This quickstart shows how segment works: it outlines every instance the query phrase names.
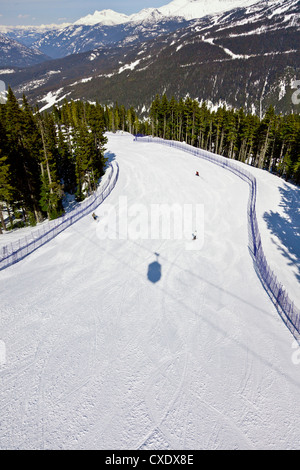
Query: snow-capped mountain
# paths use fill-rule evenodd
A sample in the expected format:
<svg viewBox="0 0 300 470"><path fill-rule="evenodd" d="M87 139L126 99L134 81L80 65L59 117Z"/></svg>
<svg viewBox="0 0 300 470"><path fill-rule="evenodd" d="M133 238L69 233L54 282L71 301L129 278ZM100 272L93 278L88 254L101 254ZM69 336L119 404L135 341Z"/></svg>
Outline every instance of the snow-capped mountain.
<svg viewBox="0 0 300 470"><path fill-rule="evenodd" d="M182 18L174 18L166 19L163 17L161 21L150 21L146 19L142 22L128 22L117 25L105 25L101 24L89 25L71 25L61 30L51 31L41 37L33 43L33 46L53 58L61 58L73 54L89 51L99 47L121 46L146 41L162 34L166 34L187 25L187 21Z"/></svg>
<svg viewBox="0 0 300 470"><path fill-rule="evenodd" d="M8 38L15 40L28 47L32 47L34 43L41 39L44 35L49 33L52 31L58 31L62 30L70 25L70 23L64 23L62 24L43 25L37 26L8 26L0 25L0 34Z"/></svg>
<svg viewBox="0 0 300 470"><path fill-rule="evenodd" d="M177 16L183 17L187 20L196 19L204 17L204 16L231 10L238 7L243 7L251 5L256 2L253 0L187 0L173 0L168 4L157 9L165 16Z"/></svg>
<svg viewBox="0 0 300 470"><path fill-rule="evenodd" d="M95 10L94 14L90 14L86 16L81 18L74 23L74 25L81 25L90 26L100 24L107 26L112 26L117 25L128 22L129 18L126 14L118 13L110 9L99 11Z"/></svg>
<svg viewBox="0 0 300 470"><path fill-rule="evenodd" d="M173 16L171 15L168 16L163 14L160 10L161 9L153 8L146 8L137 13L130 16L129 18L130 22L144 24L153 24L168 20L169 19L173 19Z"/></svg>
<svg viewBox="0 0 300 470"><path fill-rule="evenodd" d="M194 99L209 101L216 106L224 104L236 108L243 107L247 111L261 115L271 103L278 112L300 112L292 100L294 82L300 77L299 42L300 0L279 0L275 2L267 2L263 0L250 7L249 6L187 22L179 28L163 35L154 34L153 39L132 43L114 44L46 63L14 74L3 76L20 96L24 91L33 104L39 99L42 107L58 102L66 96L76 99L78 98L110 104L115 101L139 109L147 109L157 93L180 98L188 94ZM140 23L135 29L143 29Z"/></svg>
<svg viewBox="0 0 300 470"><path fill-rule="evenodd" d="M187 21L200 18L204 16L238 7L252 5L256 0L173 0L168 4L159 8L147 8L129 16L109 9L98 11L81 18L72 24L54 25L38 27L14 28L0 27L0 31L8 37L20 42L28 47L33 47L53 58L60 58L71 54L88 51L98 47L115 44L122 45L147 40L159 35L171 32L180 27L185 26Z"/></svg>
<svg viewBox="0 0 300 470"><path fill-rule="evenodd" d="M27 67L50 59L47 56L37 49L28 47L1 34L0 35L0 67Z"/></svg>
<svg viewBox="0 0 300 470"><path fill-rule="evenodd" d="M110 9L101 11L97 11L80 19L73 24L78 25L91 25L100 24L108 26L116 25L130 22L159 21L167 18L180 17L186 20L197 19L211 14L223 12L238 7L242 7L252 5L256 0L174 0L169 3L161 7L155 8L146 8L135 14L127 15L116 12Z"/></svg>

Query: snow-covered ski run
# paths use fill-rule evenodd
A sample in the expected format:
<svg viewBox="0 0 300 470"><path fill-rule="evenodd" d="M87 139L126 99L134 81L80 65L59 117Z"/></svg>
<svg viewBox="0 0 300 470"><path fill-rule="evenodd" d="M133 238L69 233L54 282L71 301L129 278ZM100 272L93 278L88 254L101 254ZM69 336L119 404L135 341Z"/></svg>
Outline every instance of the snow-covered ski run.
<svg viewBox="0 0 300 470"><path fill-rule="evenodd" d="M97 224L90 213L19 263L0 272L0 340L3 347L0 365L0 449L297 449L299 445L300 413L299 395L300 381L300 356L299 347L279 316L256 274L248 248L247 209L249 190L247 184L222 168L176 149L149 143L138 145L129 134L108 134L108 152L115 157L120 169L118 183L105 202L115 208L125 196L129 207L137 205L148 208L154 204L202 204L204 208L204 243L200 250L187 250L187 239L136 239L114 235L109 224L107 237L99 236L108 206L101 205L96 211ZM257 214L265 252L271 266L283 282L291 298L299 305L299 263L296 226L299 219L299 189L266 172L251 168L258 181Z"/></svg>

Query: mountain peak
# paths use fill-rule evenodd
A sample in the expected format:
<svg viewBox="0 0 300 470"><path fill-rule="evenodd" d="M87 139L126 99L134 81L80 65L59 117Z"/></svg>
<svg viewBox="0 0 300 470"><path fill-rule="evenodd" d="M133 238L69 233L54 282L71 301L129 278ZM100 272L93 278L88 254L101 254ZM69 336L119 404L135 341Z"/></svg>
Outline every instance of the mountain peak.
<svg viewBox="0 0 300 470"><path fill-rule="evenodd" d="M128 15L109 9L99 11L97 10L93 13L82 17L73 23L50 24L19 26L10 26L0 25L0 31L5 34L10 33L15 30L24 31L24 35L28 31L42 32L53 30L61 30L73 25L78 26L93 26L99 24L105 26L114 26L131 22L145 22L154 23L163 19L179 17L189 20L198 19L208 15L222 13L240 7L248 7L257 4L263 3L270 5L276 3L281 4L289 1L285 0L173 0L162 7L154 8L146 8L134 14Z"/></svg>
<svg viewBox="0 0 300 470"><path fill-rule="evenodd" d="M165 14L164 16L162 12L160 12L160 9L154 8L145 8L138 13L131 15L129 19L133 22L144 22L142 23L149 22L156 22L164 18Z"/></svg>
<svg viewBox="0 0 300 470"><path fill-rule="evenodd" d="M257 2L259 0L230 0L226 1L222 0L173 0L168 4L157 9L164 15L169 16L176 16L183 17L188 20L197 19L211 14L220 13L224 11L229 10L240 7L249 6Z"/></svg>
<svg viewBox="0 0 300 470"><path fill-rule="evenodd" d="M74 23L74 25L89 25L89 26L101 23L103 25L112 26L128 22L129 18L127 15L120 13L114 11L110 9L100 11L96 10L94 13L81 18Z"/></svg>
<svg viewBox="0 0 300 470"><path fill-rule="evenodd" d="M81 18L74 23L74 25L86 25L90 26L98 24L109 26L113 26L130 22L153 22L158 21L166 17L181 17L190 20L200 18L207 15L218 13L238 7L249 6L258 1L259 0L177 0L173 0L164 6L157 8L146 8L135 14L128 16L124 14L116 12L110 9L99 11L97 10L93 13Z"/></svg>

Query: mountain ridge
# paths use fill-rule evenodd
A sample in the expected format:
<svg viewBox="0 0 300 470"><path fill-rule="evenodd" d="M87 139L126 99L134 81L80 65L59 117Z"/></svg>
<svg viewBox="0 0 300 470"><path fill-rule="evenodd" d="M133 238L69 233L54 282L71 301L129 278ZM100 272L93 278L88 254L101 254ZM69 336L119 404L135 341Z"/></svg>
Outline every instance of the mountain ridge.
<svg viewBox="0 0 300 470"><path fill-rule="evenodd" d="M131 15L116 12L110 9L96 11L83 17L72 23L66 23L59 25L42 25L37 27L31 26L18 27L0 26L0 33L11 39L15 40L28 47L32 47L55 59L79 52L83 52L98 47L122 41L134 42L136 36L140 41L140 30L138 35L135 31L144 28L142 40L153 37L155 29L155 35L162 34L174 30L174 27L179 27L185 22L222 11L227 11L235 7L254 4L256 0L231 0L226 2L222 0L174 0L169 3L158 8L146 8Z"/></svg>
<svg viewBox="0 0 300 470"><path fill-rule="evenodd" d="M36 48L32 47L28 47L0 33L0 48L1 52L0 57L0 67L28 67L36 64L50 59L51 58Z"/></svg>
<svg viewBox="0 0 300 470"><path fill-rule="evenodd" d="M89 25L93 25L101 23L105 25L120 24L128 22L138 22L147 20L152 16L156 17L157 20L159 14L162 20L163 17L181 17L187 20L197 19L211 14L218 13L247 5L251 5L255 3L255 0L230 0L228 3L223 0L172 0L171 2L160 7L152 8L145 8L138 12L131 15L124 15L126 14L116 12L110 9L95 12L79 19L73 24Z"/></svg>
<svg viewBox="0 0 300 470"><path fill-rule="evenodd" d="M167 26L164 35L153 31L153 37L144 38L142 26L140 39L135 42L122 41L34 66L29 69L2 76L20 97L24 91L32 102L39 102L44 110L65 98L98 101L103 104L111 104L117 101L128 107L132 105L140 112L148 109L156 93L180 98L188 95L200 101L208 101L215 105L224 105L236 108L243 107L246 111L262 115L271 103L277 111L285 113L298 112L297 105L292 102L293 86L300 72L299 53L299 32L300 0L279 0L275 2L260 1L249 7L238 8L231 11L181 23L180 28L175 22L173 32Z"/></svg>

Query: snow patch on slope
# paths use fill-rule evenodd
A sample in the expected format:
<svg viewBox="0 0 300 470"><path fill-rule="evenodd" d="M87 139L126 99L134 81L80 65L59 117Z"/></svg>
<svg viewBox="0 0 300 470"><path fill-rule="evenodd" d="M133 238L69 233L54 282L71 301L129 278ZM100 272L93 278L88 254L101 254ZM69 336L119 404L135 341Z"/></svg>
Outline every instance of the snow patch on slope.
<svg viewBox="0 0 300 470"><path fill-rule="evenodd" d="M8 74L15 73L15 70L13 69L4 69L0 70L0 75L3 74Z"/></svg>
<svg viewBox="0 0 300 470"><path fill-rule="evenodd" d="M119 74L126 70L133 70L137 67L136 66L142 61L140 59L136 60L136 61L129 64L125 64L124 66L120 67L118 74L119 72Z"/></svg>
<svg viewBox="0 0 300 470"><path fill-rule="evenodd" d="M57 103L61 101L69 95L71 93L67 93L60 97L59 96L60 94L63 90L63 88L60 88L60 89L54 92L52 91L48 92L46 96L38 101L41 102L46 102L46 104L38 111L42 112L50 108Z"/></svg>

